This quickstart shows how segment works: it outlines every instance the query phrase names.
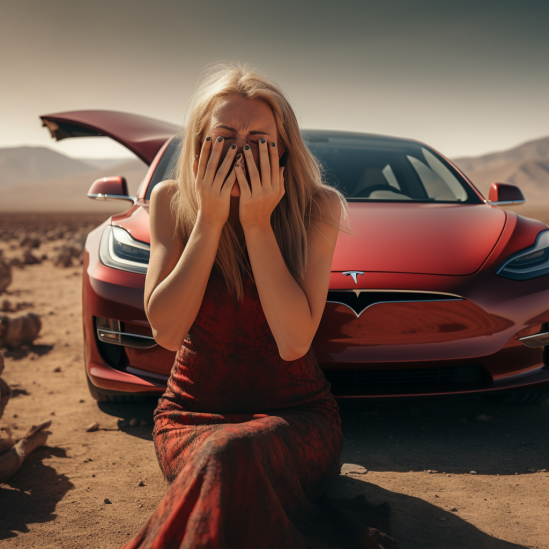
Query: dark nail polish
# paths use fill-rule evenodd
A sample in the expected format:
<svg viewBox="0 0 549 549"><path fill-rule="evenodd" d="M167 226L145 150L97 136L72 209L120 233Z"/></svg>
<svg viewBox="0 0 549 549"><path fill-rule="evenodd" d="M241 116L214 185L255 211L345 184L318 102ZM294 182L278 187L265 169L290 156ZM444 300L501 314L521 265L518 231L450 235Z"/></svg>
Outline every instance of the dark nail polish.
<svg viewBox="0 0 549 549"><path fill-rule="evenodd" d="M244 145L244 150L249 150L250 148L248 144Z"/></svg>
<svg viewBox="0 0 549 549"><path fill-rule="evenodd" d="M261 138L260 141L263 145L266 141L265 138Z"/></svg>
<svg viewBox="0 0 549 549"><path fill-rule="evenodd" d="M242 157L242 155L240 152L236 157L237 161L238 160Z"/></svg>
<svg viewBox="0 0 549 549"><path fill-rule="evenodd" d="M222 142L224 138L222 136L218 136L217 140L218 142Z"/></svg>
<svg viewBox="0 0 549 549"><path fill-rule="evenodd" d="M271 142L271 146L274 147L275 147L275 142Z"/></svg>
<svg viewBox="0 0 549 549"><path fill-rule="evenodd" d="M206 136L206 141L210 141L211 138L208 136L207 138Z"/></svg>
<svg viewBox="0 0 549 549"><path fill-rule="evenodd" d="M231 146L231 150L232 148L233 150L237 148L237 145L236 144L232 144Z"/></svg>

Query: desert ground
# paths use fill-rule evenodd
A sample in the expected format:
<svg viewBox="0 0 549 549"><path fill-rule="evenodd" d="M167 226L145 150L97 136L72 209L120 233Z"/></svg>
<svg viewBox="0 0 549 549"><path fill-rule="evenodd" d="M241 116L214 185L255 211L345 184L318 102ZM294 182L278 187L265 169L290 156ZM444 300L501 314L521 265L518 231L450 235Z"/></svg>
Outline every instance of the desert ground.
<svg viewBox="0 0 549 549"><path fill-rule="evenodd" d="M33 343L14 350L4 349L6 365L3 377L15 392L0 421L0 427L8 427L21 437L31 425L52 419L48 443L34 451L15 475L0 487L0 544L2 548L118 548L139 530L161 499L167 487L156 460L151 434L155 400L142 404L97 403L90 397L84 373L81 310L81 277L80 248L87 232L108 217L104 214L5 214L0 214L0 247L6 261L13 261L13 281L0 296L0 309L7 311L31 311L39 315L43 323L39 336ZM389 502L392 510L392 533L402 549L500 549L549 547L549 437L549 401L536 405L509 406L488 404L477 397L341 405L345 443L342 459L343 473L332 486L339 498L363 494L373 503ZM21 241L38 233L40 243L29 251L39 261L24 263ZM549 221L546 206L526 209L526 205L515 209L521 214ZM87 428L96 421L100 428L88 433Z"/></svg>

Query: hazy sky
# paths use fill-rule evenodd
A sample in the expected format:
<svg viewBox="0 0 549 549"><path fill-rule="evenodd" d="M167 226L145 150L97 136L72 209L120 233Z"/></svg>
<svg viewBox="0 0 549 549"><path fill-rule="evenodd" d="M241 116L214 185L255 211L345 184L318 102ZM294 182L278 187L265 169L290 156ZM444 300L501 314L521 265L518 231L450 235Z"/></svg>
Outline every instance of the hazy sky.
<svg viewBox="0 0 549 549"><path fill-rule="evenodd" d="M239 1L131 0L1 0L0 11L0 147L22 145L46 145L71 156L127 156L125 149L104 138L72 139L55 144L37 117L41 114L80 109L122 110L182 123L186 104L203 67L222 60L248 62L271 75L287 90L303 127L354 130L421 139L450 157L479 154L507 148L527 140L549 135L549 2L527 0L421 1L271 0Z"/></svg>

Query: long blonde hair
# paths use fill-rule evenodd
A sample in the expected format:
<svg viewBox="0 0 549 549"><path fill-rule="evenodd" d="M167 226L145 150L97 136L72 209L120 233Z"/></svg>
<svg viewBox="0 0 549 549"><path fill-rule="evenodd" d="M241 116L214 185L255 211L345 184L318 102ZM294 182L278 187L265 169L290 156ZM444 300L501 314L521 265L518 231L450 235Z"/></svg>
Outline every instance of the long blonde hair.
<svg viewBox="0 0 549 549"><path fill-rule="evenodd" d="M180 137L182 141L180 153L174 173L174 178L178 183L176 192L172 196L171 206L176 225L176 231L184 243L188 241L198 215L198 205L192 168L194 159L200 152L212 112L219 102L228 95L236 94L248 99L255 99L263 101L270 106L275 118L279 142L288 152L284 176L285 193L271 215L271 225L288 270L298 280L302 278L306 267L308 250L307 237L310 229L315 229L315 220L321 220L346 232L351 232L331 215L328 205L329 193L336 193L341 201L344 218L348 220L348 207L344 197L339 191L324 183L321 168L304 143L300 133L296 115L282 90L268 77L246 65L233 64L229 65L217 65L205 72L188 105L189 119ZM238 300L243 299L243 274L253 275L245 253L231 224L226 221L220 238L215 263L222 273L228 289L236 294Z"/></svg>

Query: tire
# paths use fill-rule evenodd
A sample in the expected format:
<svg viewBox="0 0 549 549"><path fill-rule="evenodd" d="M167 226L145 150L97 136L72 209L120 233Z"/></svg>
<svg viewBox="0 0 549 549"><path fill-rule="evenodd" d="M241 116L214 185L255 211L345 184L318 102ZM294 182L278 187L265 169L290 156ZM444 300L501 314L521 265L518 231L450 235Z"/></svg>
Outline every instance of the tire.
<svg viewBox="0 0 549 549"><path fill-rule="evenodd" d="M545 391L531 391L529 392L517 392L502 394L490 394L482 395L484 400L492 404L504 404L502 405L511 404L536 404L545 401L549 396L549 392Z"/></svg>

